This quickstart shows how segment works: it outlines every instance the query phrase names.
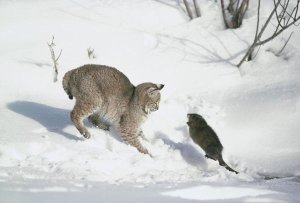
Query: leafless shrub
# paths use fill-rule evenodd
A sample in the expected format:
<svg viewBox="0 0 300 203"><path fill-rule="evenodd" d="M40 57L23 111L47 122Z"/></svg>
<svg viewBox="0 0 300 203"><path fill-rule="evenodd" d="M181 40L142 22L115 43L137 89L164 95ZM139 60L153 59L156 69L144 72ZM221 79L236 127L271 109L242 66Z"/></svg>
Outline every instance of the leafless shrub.
<svg viewBox="0 0 300 203"><path fill-rule="evenodd" d="M288 43L293 34L293 33L292 31L288 38L285 42L285 43L281 49L276 53L275 54L276 56L280 56L283 51Z"/></svg>
<svg viewBox="0 0 300 203"><path fill-rule="evenodd" d="M225 7L225 5L224 0L221 0L221 7L224 23L226 28L229 28L234 29L240 27L241 25L245 14L248 9L249 5L249 0L229 0L229 3L227 7Z"/></svg>
<svg viewBox="0 0 300 203"><path fill-rule="evenodd" d="M195 16L194 16L192 11L190 5L187 0L183 0L183 2L184 4L188 15L191 20L193 19L201 16L200 10L197 0L193 0L193 2L192 2L195 12Z"/></svg>
<svg viewBox="0 0 300 203"><path fill-rule="evenodd" d="M200 9L198 4L197 0L193 0L194 8L195 8L195 12L197 17L201 17Z"/></svg>
<svg viewBox="0 0 300 203"><path fill-rule="evenodd" d="M87 50L88 55L89 59L95 59L96 57L95 53L94 52L94 48L93 50L90 46Z"/></svg>
<svg viewBox="0 0 300 203"><path fill-rule="evenodd" d="M54 82L58 81L57 80L58 72L58 61L61 55L62 51L62 49L61 49L59 54L57 58L55 55L55 53L53 47L56 46L54 42L54 36L52 36L52 39L51 43L46 42L48 43L47 44L50 50L52 62L53 62L54 74Z"/></svg>
<svg viewBox="0 0 300 203"><path fill-rule="evenodd" d="M245 60L252 60L253 56L253 52L255 48L264 44L272 40L286 30L291 26L294 25L299 26L295 23L300 20L300 16L298 13L299 6L300 0L297 0L296 4L293 6L293 9L290 9L290 1L288 0L273 0L274 4L274 7L272 11L263 26L259 29L260 7L260 2L262 1L258 0L258 4L257 23L255 36L253 42L244 56L237 66L238 68L242 65ZM275 30L274 30L272 35L262 40L261 38L264 32L270 23L271 19L274 17L275 14L276 19Z"/></svg>

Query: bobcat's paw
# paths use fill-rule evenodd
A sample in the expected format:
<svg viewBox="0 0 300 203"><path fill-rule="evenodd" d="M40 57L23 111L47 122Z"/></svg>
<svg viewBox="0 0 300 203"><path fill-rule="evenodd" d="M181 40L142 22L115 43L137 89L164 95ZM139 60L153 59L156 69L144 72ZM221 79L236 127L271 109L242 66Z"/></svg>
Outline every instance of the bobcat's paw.
<svg viewBox="0 0 300 203"><path fill-rule="evenodd" d="M138 151L142 153L150 156L151 157L153 157L152 154L150 154L148 150L145 148L141 148L143 149L138 149Z"/></svg>
<svg viewBox="0 0 300 203"><path fill-rule="evenodd" d="M81 134L85 137L83 138L89 139L91 136L89 132L85 132Z"/></svg>

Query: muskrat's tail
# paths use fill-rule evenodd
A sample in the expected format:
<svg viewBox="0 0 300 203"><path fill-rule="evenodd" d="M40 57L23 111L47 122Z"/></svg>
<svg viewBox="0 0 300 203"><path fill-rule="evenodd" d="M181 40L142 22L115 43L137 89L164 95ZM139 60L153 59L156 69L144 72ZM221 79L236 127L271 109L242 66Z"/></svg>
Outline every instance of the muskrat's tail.
<svg viewBox="0 0 300 203"><path fill-rule="evenodd" d="M64 91L65 91L71 100L73 99L73 94L72 96L71 90L69 84L69 82L72 71L69 71L64 75L62 83Z"/></svg>
<svg viewBox="0 0 300 203"><path fill-rule="evenodd" d="M220 165L224 167L228 170L237 174L240 173L236 171L229 166L227 164L223 159L221 155L218 159L219 163L219 165Z"/></svg>

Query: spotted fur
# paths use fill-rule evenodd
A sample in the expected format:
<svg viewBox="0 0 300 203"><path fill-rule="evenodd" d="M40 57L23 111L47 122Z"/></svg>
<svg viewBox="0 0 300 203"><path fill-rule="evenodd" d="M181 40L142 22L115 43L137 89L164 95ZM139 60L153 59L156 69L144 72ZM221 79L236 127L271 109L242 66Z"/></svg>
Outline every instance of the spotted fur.
<svg viewBox="0 0 300 203"><path fill-rule="evenodd" d="M150 83L143 83L135 87L124 74L115 68L101 65L84 65L84 66L74 69L66 73L63 79L63 87L70 99L75 98L76 102L74 108L71 113L71 119L78 131L86 138L90 138L90 134L83 124L83 119L87 117L92 124L104 130L108 130L112 127L116 129L125 142L137 148L139 152L149 154L148 150L139 142L139 135L143 134L140 128L141 124L145 121L148 115L152 112L158 110L160 101L160 91L165 85Z"/></svg>

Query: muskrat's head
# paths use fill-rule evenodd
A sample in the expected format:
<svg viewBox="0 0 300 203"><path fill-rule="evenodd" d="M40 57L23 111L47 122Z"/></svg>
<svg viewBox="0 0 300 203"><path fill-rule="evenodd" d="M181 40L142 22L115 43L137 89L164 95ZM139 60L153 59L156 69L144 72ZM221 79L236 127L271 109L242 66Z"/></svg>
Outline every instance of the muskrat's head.
<svg viewBox="0 0 300 203"><path fill-rule="evenodd" d="M205 120L201 115L192 113L193 114L187 114L188 121L187 124L189 127L194 127L198 126L199 127L206 126L207 124Z"/></svg>

